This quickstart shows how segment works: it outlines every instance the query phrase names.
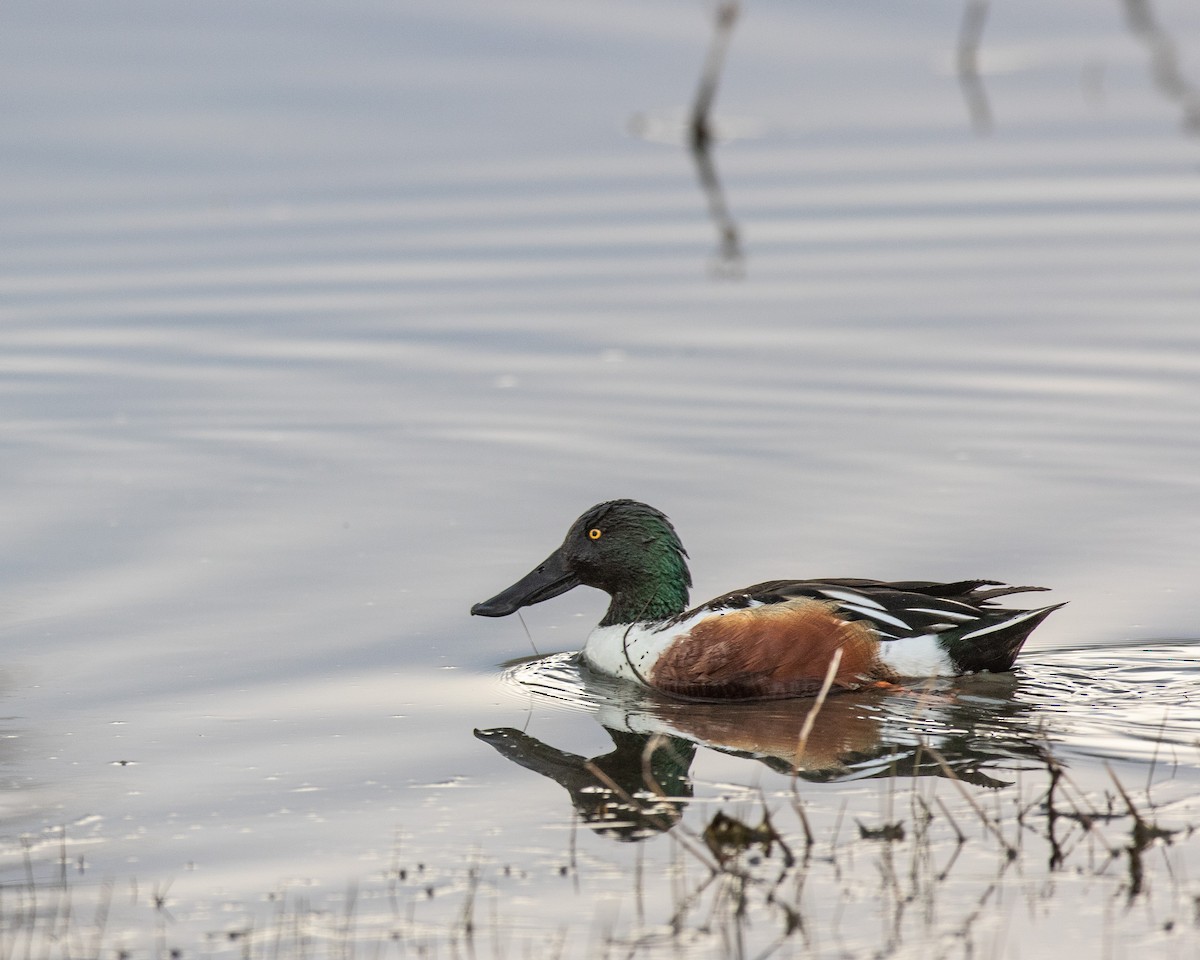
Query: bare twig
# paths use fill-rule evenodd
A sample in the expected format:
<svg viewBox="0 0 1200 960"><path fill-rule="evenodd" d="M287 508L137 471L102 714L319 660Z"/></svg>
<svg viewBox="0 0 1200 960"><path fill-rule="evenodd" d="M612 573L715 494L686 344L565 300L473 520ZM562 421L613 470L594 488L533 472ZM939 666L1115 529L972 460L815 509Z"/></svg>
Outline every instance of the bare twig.
<svg viewBox="0 0 1200 960"><path fill-rule="evenodd" d="M925 749L937 762L945 774L954 784L960 794L977 815L986 828L995 836L1004 849L1008 860L1015 860L1019 851L1007 841L999 827L987 814L966 789L958 776L939 751L926 744Z"/></svg>

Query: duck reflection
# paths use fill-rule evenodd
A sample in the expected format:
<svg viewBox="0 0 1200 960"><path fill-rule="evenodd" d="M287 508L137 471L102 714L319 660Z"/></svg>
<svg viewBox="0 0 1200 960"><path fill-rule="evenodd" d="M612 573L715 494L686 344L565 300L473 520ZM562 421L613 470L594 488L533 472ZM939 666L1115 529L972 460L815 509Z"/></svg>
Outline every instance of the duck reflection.
<svg viewBox="0 0 1200 960"><path fill-rule="evenodd" d="M1046 748L1033 719L1034 707L1014 697L1021 681L1016 675L979 675L934 688L859 691L830 697L819 711L804 742L799 734L813 706L812 699L755 703L686 703L643 694L631 702L626 691L602 691L589 697L596 719L613 743L612 751L588 758L558 748L511 727L476 730L475 735L514 762L555 781L566 789L578 813L593 829L621 840L637 840L672 829L693 793L689 772L699 746L760 762L776 772L818 784L881 777L948 776L979 786L998 789L1011 785L1017 768L1040 763ZM535 661L512 673L537 671ZM601 677L583 679L589 689Z"/></svg>
<svg viewBox="0 0 1200 960"><path fill-rule="evenodd" d="M637 840L669 830L679 820L693 789L688 774L698 745L678 737L626 732L604 727L614 744L614 750L590 759L557 749L514 728L500 728L474 731L476 736L516 763L552 779L565 788L582 819L595 830L619 840Z"/></svg>

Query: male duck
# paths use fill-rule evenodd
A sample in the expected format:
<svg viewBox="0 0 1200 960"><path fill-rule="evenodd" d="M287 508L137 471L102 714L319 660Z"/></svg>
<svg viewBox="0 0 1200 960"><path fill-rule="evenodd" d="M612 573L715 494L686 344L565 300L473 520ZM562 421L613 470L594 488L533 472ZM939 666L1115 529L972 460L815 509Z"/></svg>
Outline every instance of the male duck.
<svg viewBox="0 0 1200 960"><path fill-rule="evenodd" d="M1009 670L1029 633L1061 603L1032 610L1012 610L989 605L997 597L1046 588L1007 586L991 580L882 582L862 579L782 580L756 584L687 610L691 579L684 549L669 519L660 511L634 500L615 500L595 505L574 522L562 545L531 573L494 597L471 607L474 615L500 617L561 594L581 584L603 589L612 599L605 616L587 638L581 657L595 671L635 681L674 696L709 700L788 697L813 694L821 688L836 649L842 652L833 687L847 689L911 678Z"/></svg>

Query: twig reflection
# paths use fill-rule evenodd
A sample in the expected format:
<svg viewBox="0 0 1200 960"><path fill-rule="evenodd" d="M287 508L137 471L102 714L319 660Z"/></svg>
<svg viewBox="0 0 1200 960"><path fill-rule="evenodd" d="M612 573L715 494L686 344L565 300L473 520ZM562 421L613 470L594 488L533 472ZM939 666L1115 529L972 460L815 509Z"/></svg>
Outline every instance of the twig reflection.
<svg viewBox="0 0 1200 960"><path fill-rule="evenodd" d="M744 259L737 225L729 211L711 152L714 138L711 114L733 29L740 10L739 0L725 0L717 8L713 35L694 99L688 127L688 141L701 186L707 201L710 215L718 231L718 259L714 272L724 276L742 276Z"/></svg>
<svg viewBox="0 0 1200 960"><path fill-rule="evenodd" d="M717 276L738 278L744 274L744 256L741 245L739 228L727 205L713 155L713 150L718 134L712 118L712 111L731 38L740 10L740 0L722 0L716 12L712 37L690 110L682 123L682 132L675 126L669 139L676 140L681 134L694 163L700 186L707 204L709 215L717 230L718 248L712 271ZM646 115L640 113L631 118L629 129L634 136L657 140L663 137L662 125Z"/></svg>
<svg viewBox="0 0 1200 960"><path fill-rule="evenodd" d="M968 0L965 7L958 40L956 61L958 81L964 97L973 128L978 135L988 135L993 129L993 118L985 87L978 69L978 54L989 9L988 0Z"/></svg>
<svg viewBox="0 0 1200 960"><path fill-rule="evenodd" d="M1182 127L1186 134L1200 136L1200 90L1182 74L1178 54L1174 42L1156 19L1149 0L1122 0L1131 33L1146 44L1150 53L1152 75L1156 85L1168 98L1179 102L1182 109Z"/></svg>

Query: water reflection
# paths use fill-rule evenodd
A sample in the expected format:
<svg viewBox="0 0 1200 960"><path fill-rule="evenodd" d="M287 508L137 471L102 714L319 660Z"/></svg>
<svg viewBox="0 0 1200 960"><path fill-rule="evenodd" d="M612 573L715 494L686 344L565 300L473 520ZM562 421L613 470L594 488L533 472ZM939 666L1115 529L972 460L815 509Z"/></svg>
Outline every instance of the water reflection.
<svg viewBox="0 0 1200 960"><path fill-rule="evenodd" d="M1179 103L1182 111L1182 129L1189 135L1200 135L1200 90L1183 75L1176 46L1169 34L1156 19L1149 0L1122 0L1125 9L1126 21L1132 34L1147 46L1151 60L1151 74L1158 89L1170 99Z"/></svg>
<svg viewBox="0 0 1200 960"><path fill-rule="evenodd" d="M1182 113L1181 128L1189 135L1200 135L1200 89L1183 74L1178 50L1174 39L1158 20L1150 0L1120 0L1130 33L1147 47L1150 55L1150 69L1155 85L1168 99L1179 103ZM972 126L977 134L984 135L991 132L994 124L990 103L979 67L979 53L989 9L989 0L966 0L956 48L955 62L957 79L965 101Z"/></svg>
<svg viewBox="0 0 1200 960"><path fill-rule="evenodd" d="M712 37L686 124L685 139L696 169L698 179L718 236L718 249L712 272L717 276L738 278L744 275L744 256L741 245L739 228L729 209L712 152L717 136L712 120L712 111L732 35L740 10L740 0L723 0L716 9ZM652 121L644 115L638 114L630 121L630 133L648 139L657 139Z"/></svg>
<svg viewBox="0 0 1200 960"><path fill-rule="evenodd" d="M700 79L691 115L689 144L701 186L707 201L710 215L717 229L719 242L716 273L727 276L742 276L743 260L738 228L728 209L711 151L713 140L711 112L733 29L740 9L738 0L727 0L717 7L713 36Z"/></svg>
<svg viewBox="0 0 1200 960"><path fill-rule="evenodd" d="M829 698L817 714L808 737L801 742L801 730L812 709L812 700L724 704L684 703L629 689L584 672L571 657L560 656L519 664L508 672L509 679L544 697L571 699L589 710L609 737L614 749L588 759L513 728L478 729L475 735L514 762L561 784L584 821L598 831L622 840L637 840L671 829L694 792L689 774L699 746L761 763L773 771L813 783L832 783L882 777L950 776L975 786L998 789L1013 784L1017 769L1043 765L1047 752L1036 706L1015 696L1022 682L1014 675L972 677L917 690L861 691Z"/></svg>
<svg viewBox="0 0 1200 960"><path fill-rule="evenodd" d="M688 772L696 751L696 744L678 737L630 733L605 727L615 749L589 759L554 747L511 727L475 731L476 736L516 763L557 782L566 789L577 812L596 831L619 840L637 840L669 830L681 819L683 809L693 794Z"/></svg>
<svg viewBox="0 0 1200 960"><path fill-rule="evenodd" d="M696 166L698 178L705 196L710 214L718 233L718 249L712 272L718 276L738 278L744 275L744 260L738 227L727 206L709 143L692 142L691 153Z"/></svg>
<svg viewBox="0 0 1200 960"><path fill-rule="evenodd" d="M719 135L711 114L741 4L736 0L723 0L716 7L712 36L690 109L682 125L638 113L630 120L629 129L634 136L649 140L685 144L695 165L697 178L718 237L717 251L712 270L715 276L740 278L745 274L745 258L739 225L730 210L716 165L714 147ZM1130 33L1149 49L1151 74L1158 90L1181 106L1183 131L1189 135L1200 135L1200 89L1184 75L1176 42L1155 16L1150 0L1120 0ZM965 0L955 47L954 72L966 106L971 127L977 135L986 136L994 130L995 118L979 61L991 0ZM1095 67L1084 70L1084 86L1097 94L1099 82Z"/></svg>
<svg viewBox="0 0 1200 960"><path fill-rule="evenodd" d="M977 134L986 135L992 131L993 121L989 99L978 68L978 54L988 13L988 0L968 0L964 10L957 47L956 64L958 81L964 97L973 128Z"/></svg>

